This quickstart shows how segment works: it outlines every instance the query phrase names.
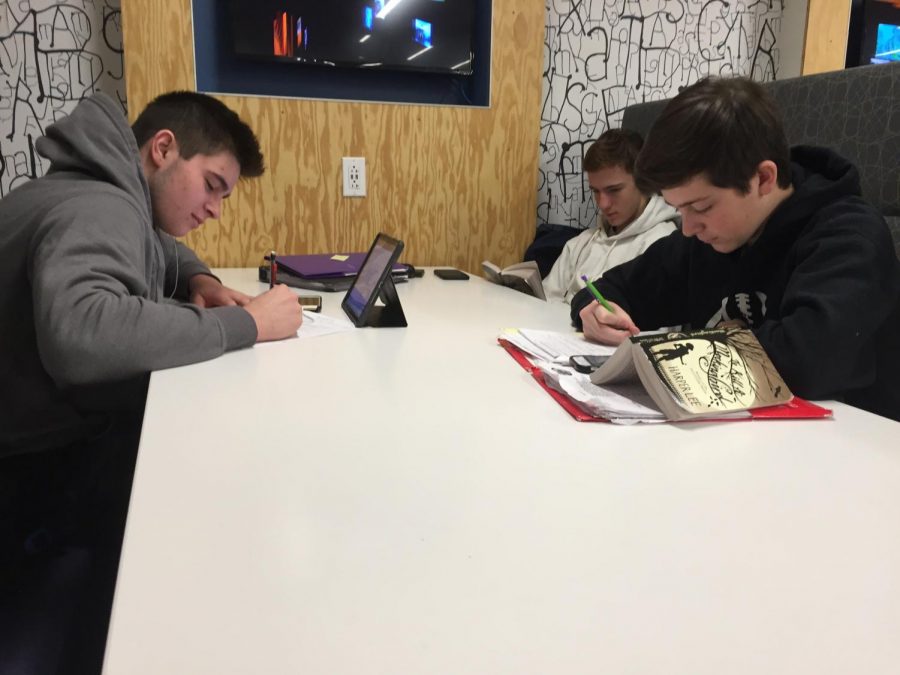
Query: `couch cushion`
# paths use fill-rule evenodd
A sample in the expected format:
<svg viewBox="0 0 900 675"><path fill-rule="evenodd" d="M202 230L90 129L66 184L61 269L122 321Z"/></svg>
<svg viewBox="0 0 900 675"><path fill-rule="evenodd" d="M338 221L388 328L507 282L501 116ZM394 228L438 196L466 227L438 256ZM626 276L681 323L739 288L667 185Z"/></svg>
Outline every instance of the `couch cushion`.
<svg viewBox="0 0 900 675"><path fill-rule="evenodd" d="M860 171L863 196L886 216L900 217L900 96L900 62L862 67L765 83L782 110L787 138L792 145L817 145L829 147L853 162ZM645 134L665 105L665 101L632 105L624 110L622 126Z"/></svg>

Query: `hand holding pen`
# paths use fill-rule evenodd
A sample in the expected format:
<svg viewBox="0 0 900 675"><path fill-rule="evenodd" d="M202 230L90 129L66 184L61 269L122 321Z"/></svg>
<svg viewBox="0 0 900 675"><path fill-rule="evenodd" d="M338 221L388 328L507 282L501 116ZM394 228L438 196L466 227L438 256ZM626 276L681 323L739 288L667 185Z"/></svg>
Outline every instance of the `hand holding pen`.
<svg viewBox="0 0 900 675"><path fill-rule="evenodd" d="M243 307L250 314L256 324L257 332L256 342L276 340L295 336L303 321L302 308L298 302L296 294L285 285L279 285L257 296Z"/></svg>
<svg viewBox="0 0 900 675"><path fill-rule="evenodd" d="M582 321L584 334L587 339L603 344L618 345L627 338L640 332L629 315L620 306L605 299L593 283L588 280L586 276L582 275L582 280L597 302L592 302L583 308L579 314Z"/></svg>

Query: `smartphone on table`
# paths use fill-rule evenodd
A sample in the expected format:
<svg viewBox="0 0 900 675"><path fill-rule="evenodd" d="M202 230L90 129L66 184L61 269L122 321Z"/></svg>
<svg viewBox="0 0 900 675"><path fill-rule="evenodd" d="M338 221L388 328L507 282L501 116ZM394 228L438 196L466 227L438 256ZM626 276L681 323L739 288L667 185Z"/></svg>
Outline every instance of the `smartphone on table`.
<svg viewBox="0 0 900 675"><path fill-rule="evenodd" d="M444 280L469 280L469 275L459 270L451 268L434 269L435 276Z"/></svg>
<svg viewBox="0 0 900 675"><path fill-rule="evenodd" d="M298 295L298 301L302 308L302 309L320 313L322 306L322 295Z"/></svg>
<svg viewBox="0 0 900 675"><path fill-rule="evenodd" d="M589 355L575 355L570 357L569 361L571 366L577 371L583 373L591 373L602 365L610 358L609 356Z"/></svg>

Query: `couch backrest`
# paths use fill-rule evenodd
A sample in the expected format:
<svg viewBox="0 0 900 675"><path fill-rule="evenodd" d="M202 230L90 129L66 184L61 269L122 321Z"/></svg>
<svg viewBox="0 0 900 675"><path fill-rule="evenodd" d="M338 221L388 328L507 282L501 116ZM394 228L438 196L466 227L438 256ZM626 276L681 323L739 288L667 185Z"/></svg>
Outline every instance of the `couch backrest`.
<svg viewBox="0 0 900 675"><path fill-rule="evenodd" d="M900 258L900 62L881 65L874 65L765 83L782 110L788 141L793 145L805 144L829 147L853 162L859 168L863 196L885 216L892 231L897 252ZM621 126L641 132L645 135L667 101L630 105L624 112Z"/></svg>

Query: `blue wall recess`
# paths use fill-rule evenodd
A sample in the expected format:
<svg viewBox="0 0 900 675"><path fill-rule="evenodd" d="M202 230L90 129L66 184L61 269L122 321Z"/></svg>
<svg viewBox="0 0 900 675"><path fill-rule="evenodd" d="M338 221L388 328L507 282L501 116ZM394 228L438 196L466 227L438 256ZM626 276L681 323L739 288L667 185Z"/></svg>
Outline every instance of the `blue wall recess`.
<svg viewBox="0 0 900 675"><path fill-rule="evenodd" d="M231 27L226 3L219 0L193 0L192 6L197 91L213 93L265 96L486 107L490 104L491 28L492 0L476 0L476 20L474 46L474 72L470 76L420 72L332 68L289 63L260 61L238 57L232 53Z"/></svg>

